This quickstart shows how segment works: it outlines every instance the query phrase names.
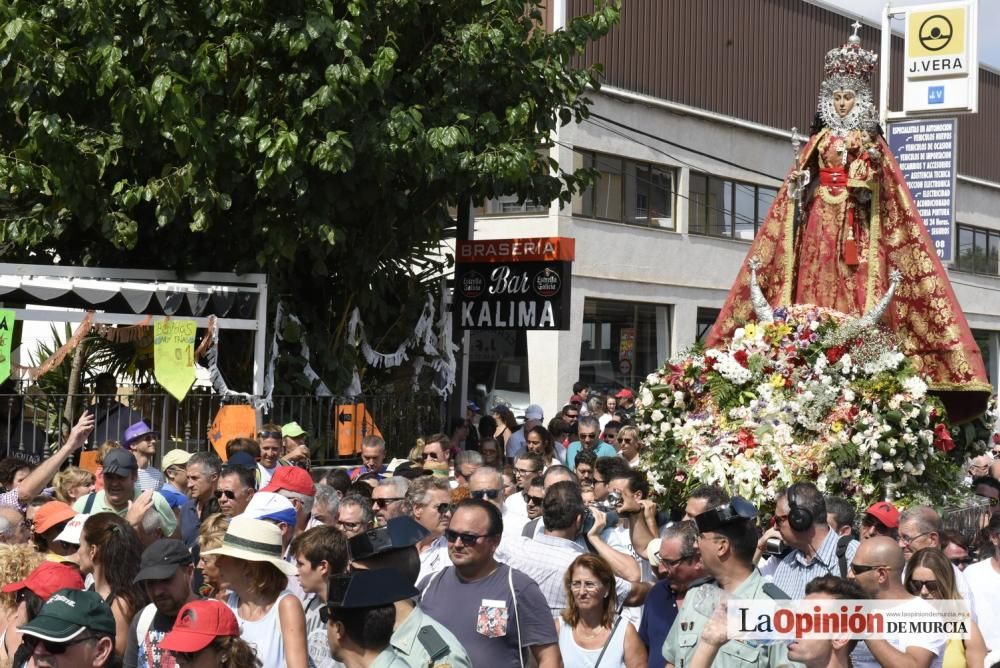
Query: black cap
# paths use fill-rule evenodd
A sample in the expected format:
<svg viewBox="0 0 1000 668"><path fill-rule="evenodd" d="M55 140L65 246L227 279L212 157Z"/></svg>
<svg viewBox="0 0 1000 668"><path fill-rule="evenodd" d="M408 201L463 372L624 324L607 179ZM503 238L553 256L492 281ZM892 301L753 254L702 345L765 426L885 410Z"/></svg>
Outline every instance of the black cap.
<svg viewBox="0 0 1000 668"><path fill-rule="evenodd" d="M699 532L710 532L724 526L753 520L757 515L757 510L755 506L744 498L737 496L733 496L730 502L699 514L694 518Z"/></svg>
<svg viewBox="0 0 1000 668"><path fill-rule="evenodd" d="M193 563L192 555L183 542L175 539L159 539L144 550L141 556L140 570L134 578L135 583L148 580L161 580L173 577L179 567Z"/></svg>
<svg viewBox="0 0 1000 668"><path fill-rule="evenodd" d="M352 560L362 560L381 553L415 546L418 542L428 536L429 532L412 518L408 516L402 516L388 520L387 526L369 530L349 539L348 544L349 551Z"/></svg>
<svg viewBox="0 0 1000 668"><path fill-rule="evenodd" d="M433 474L433 471L419 467L414 462L406 461L401 463L393 470L392 475L395 477L400 477L412 480L424 476L428 476Z"/></svg>
<svg viewBox="0 0 1000 668"><path fill-rule="evenodd" d="M103 473L122 476L127 476L137 472L138 467L136 459L132 452L122 448L112 448L105 456L103 462Z"/></svg>
<svg viewBox="0 0 1000 668"><path fill-rule="evenodd" d="M359 570L332 576L329 581L328 598L328 606L348 609L386 606L395 602L419 596L419 591L395 569L380 569L378 570Z"/></svg>

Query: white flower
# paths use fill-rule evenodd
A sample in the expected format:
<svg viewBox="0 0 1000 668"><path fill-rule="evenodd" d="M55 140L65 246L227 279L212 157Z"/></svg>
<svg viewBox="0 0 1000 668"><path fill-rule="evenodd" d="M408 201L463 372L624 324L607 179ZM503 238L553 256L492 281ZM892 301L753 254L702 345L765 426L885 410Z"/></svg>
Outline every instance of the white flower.
<svg viewBox="0 0 1000 668"><path fill-rule="evenodd" d="M639 402L644 406L651 406L654 402L654 398L652 393L647 387L643 387L640 392L639 397Z"/></svg>
<svg viewBox="0 0 1000 668"><path fill-rule="evenodd" d="M849 388L844 388L842 395L845 401L849 403L853 402L856 397L855 392Z"/></svg>
<svg viewBox="0 0 1000 668"><path fill-rule="evenodd" d="M903 388L915 399L920 399L925 396L928 386L922 379L916 376L913 376L903 381Z"/></svg>
<svg viewBox="0 0 1000 668"><path fill-rule="evenodd" d="M651 413L650 418L653 422L659 422L664 419L664 415L661 411L657 409Z"/></svg>
<svg viewBox="0 0 1000 668"><path fill-rule="evenodd" d="M884 462L882 466L882 470L888 473L891 473L895 471L895 465L891 462Z"/></svg>

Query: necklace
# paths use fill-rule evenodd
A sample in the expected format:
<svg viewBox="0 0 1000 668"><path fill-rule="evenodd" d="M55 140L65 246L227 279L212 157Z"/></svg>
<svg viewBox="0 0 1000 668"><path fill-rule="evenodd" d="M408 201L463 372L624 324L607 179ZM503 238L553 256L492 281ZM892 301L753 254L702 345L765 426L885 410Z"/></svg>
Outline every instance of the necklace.
<svg viewBox="0 0 1000 668"><path fill-rule="evenodd" d="M588 630L584 627L581 621L576 628L577 632L582 636L589 639L596 637L606 630L605 626L601 625Z"/></svg>

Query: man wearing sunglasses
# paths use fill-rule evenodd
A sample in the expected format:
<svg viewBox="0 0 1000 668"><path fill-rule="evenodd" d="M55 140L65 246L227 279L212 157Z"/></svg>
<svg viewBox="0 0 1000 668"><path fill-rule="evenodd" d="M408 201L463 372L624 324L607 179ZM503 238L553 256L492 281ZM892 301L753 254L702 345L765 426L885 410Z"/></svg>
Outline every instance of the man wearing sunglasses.
<svg viewBox="0 0 1000 668"><path fill-rule="evenodd" d="M389 520L403 515L402 505L410 484L409 480L404 477L392 477L381 480L372 493L372 506L379 526L385 526Z"/></svg>
<svg viewBox="0 0 1000 668"><path fill-rule="evenodd" d="M425 612L454 633L477 668L497 668L527 664L526 651L530 651L539 668L552 668L562 665L557 636L548 605L537 584L526 574L496 561L494 554L499 546L503 528L502 516L496 506L480 499L466 499L459 504L445 533L452 566L424 582L421 605Z"/></svg>
<svg viewBox="0 0 1000 668"><path fill-rule="evenodd" d="M886 501L881 501L873 504L867 509L861 521L860 537L862 541L878 536L886 536L895 540L898 534L899 520L899 512L894 505Z"/></svg>
<svg viewBox="0 0 1000 668"><path fill-rule="evenodd" d="M856 582L870 599L904 601L922 612L929 608L920 598L909 593L903 585L905 561L902 548L888 537L878 536L862 542L851 563L848 577ZM870 639L860 643L851 655L852 664L857 668L865 668L879 666L910 666L916 668L928 668L936 658L943 655L946 637L928 633L922 635L906 634L890 640Z"/></svg>
<svg viewBox="0 0 1000 668"><path fill-rule="evenodd" d="M222 513L225 517L230 518L243 513L255 492L255 469L238 466L227 466L223 467L218 481L217 488L214 493Z"/></svg>
<svg viewBox="0 0 1000 668"><path fill-rule="evenodd" d="M932 547L941 549L941 537L945 531L941 516L932 508L928 506L913 506L900 513L899 522L898 544L902 551L905 561L908 562L914 553L921 549ZM961 596L970 606L974 605L974 594L967 581L963 572L953 565L956 589Z"/></svg>
<svg viewBox="0 0 1000 668"><path fill-rule="evenodd" d="M96 668L104 668L118 664L114 655L115 621L109 606L96 592L62 589L51 596L34 619L18 629L22 634L23 642L31 648L31 665L37 668L56 668L60 666L84 666Z"/></svg>

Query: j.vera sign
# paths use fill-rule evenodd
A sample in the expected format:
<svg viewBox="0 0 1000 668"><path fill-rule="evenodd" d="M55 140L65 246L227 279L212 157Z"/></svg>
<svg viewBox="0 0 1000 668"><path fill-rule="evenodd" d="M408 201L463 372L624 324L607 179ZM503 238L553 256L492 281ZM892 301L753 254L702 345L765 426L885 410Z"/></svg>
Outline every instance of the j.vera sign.
<svg viewBox="0 0 1000 668"><path fill-rule="evenodd" d="M557 237L549 238L509 239L460 241L456 250L455 294L460 328L465 329L507 329L558 330L569 329L569 321L572 260L575 256L575 239Z"/></svg>

